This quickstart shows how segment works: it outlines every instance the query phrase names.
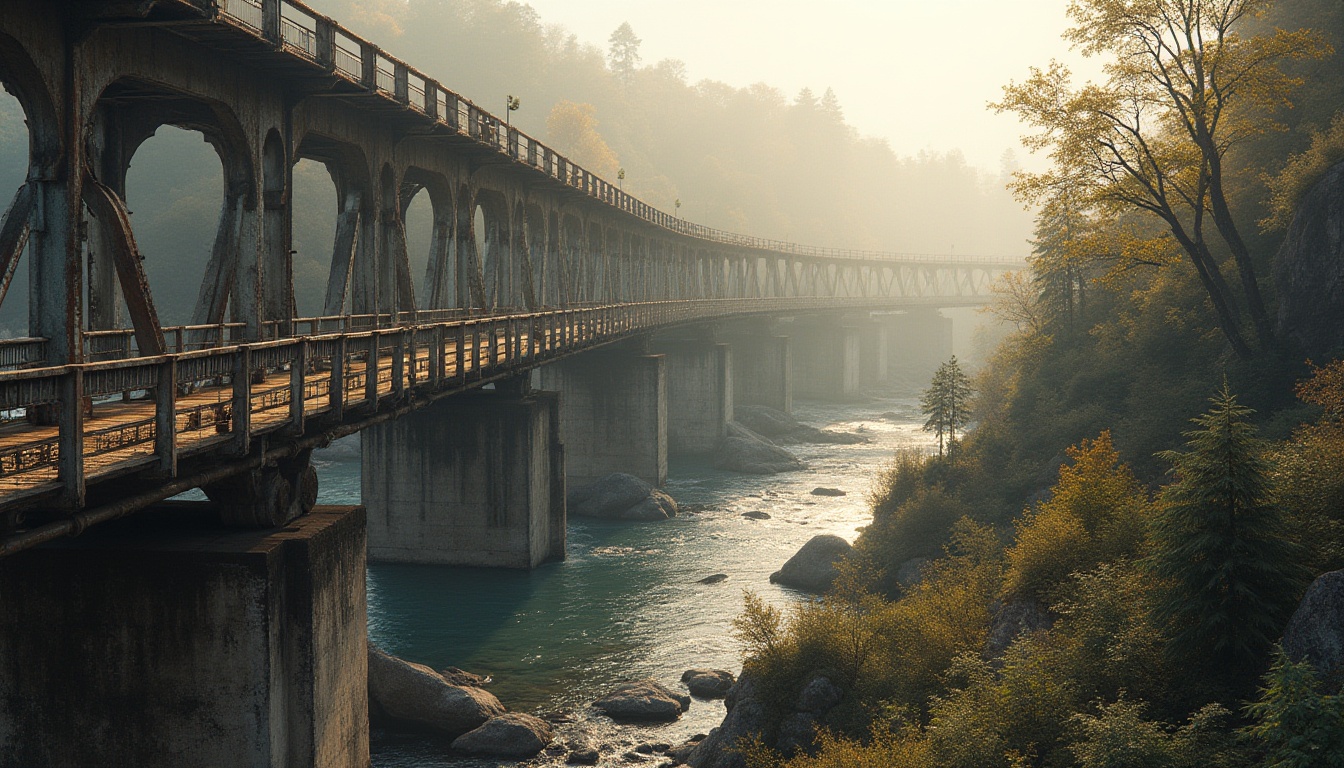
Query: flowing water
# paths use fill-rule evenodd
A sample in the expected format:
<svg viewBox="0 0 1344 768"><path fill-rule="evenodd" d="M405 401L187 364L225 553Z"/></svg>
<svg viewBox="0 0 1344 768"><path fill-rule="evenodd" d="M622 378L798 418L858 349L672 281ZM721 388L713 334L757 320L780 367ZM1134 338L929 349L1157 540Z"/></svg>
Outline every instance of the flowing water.
<svg viewBox="0 0 1344 768"><path fill-rule="evenodd" d="M653 678L684 693L678 679L686 668L707 667L740 671L739 647L729 634L732 619L741 611L743 590L750 589L781 608L805 596L769 583L768 576L813 536L831 532L852 541L869 518L866 495L882 468L899 447L929 448L915 397L887 397L852 405L797 402L794 415L803 423L864 434L871 442L854 445L789 445L807 463L807 470L764 477L723 472L703 463L673 461L666 490L687 510L673 520L654 523L617 523L577 518L570 520L567 559L532 571L383 564L368 567L369 638L392 654L437 668L453 666L494 677L489 689L511 710L540 714L569 713L574 721L557 727L558 735L604 745L602 765L617 765L630 746L646 742L678 743L718 725L725 713L723 702L697 699L679 721L666 725L619 726L587 709L587 704L623 680ZM373 763L376 768L484 768L514 763L446 757L446 743L386 736L375 741ZM322 478L322 503L356 503L359 499L358 446L338 446L315 457ZM841 488L845 497L812 496L816 487ZM564 756L527 761L526 765L563 764ZM771 515L766 521L742 517L753 510ZM699 583L714 573L728 576L716 584Z"/></svg>

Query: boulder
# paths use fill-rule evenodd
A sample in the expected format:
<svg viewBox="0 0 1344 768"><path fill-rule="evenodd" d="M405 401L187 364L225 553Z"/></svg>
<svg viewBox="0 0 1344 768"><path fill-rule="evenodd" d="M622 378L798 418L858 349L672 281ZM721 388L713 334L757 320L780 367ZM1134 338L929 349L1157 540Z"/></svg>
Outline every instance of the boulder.
<svg viewBox="0 0 1344 768"><path fill-rule="evenodd" d="M728 579L728 574L713 574L697 581L697 583L708 585L720 583Z"/></svg>
<svg viewBox="0 0 1344 768"><path fill-rule="evenodd" d="M729 671L698 668L688 670L682 674L681 680L687 687L692 695L701 698L719 698L724 697L736 681L735 676Z"/></svg>
<svg viewBox="0 0 1344 768"><path fill-rule="evenodd" d="M490 684L493 679L489 676L483 676L462 670L456 667L448 667L439 671L440 676L451 685L482 688Z"/></svg>
<svg viewBox="0 0 1344 768"><path fill-rule="evenodd" d="M823 715L838 704L843 698L843 691L827 677L819 675L811 680L801 691L795 705L796 711L819 715Z"/></svg>
<svg viewBox="0 0 1344 768"><path fill-rule="evenodd" d="M612 473L592 483L571 490L566 497L567 512L572 515L611 519L639 521L651 521L668 519L677 515L677 505L672 498L638 477L623 473Z"/></svg>
<svg viewBox="0 0 1344 768"><path fill-rule="evenodd" d="M810 493L816 496L837 497L846 496L847 492L839 489L823 487L814 488Z"/></svg>
<svg viewBox="0 0 1344 768"><path fill-rule="evenodd" d="M755 682L749 673L744 673L725 698L727 714L719 727L715 728L685 756L685 762L693 768L745 768L745 759L740 750L742 742L762 735L767 727L766 709L757 692Z"/></svg>
<svg viewBox="0 0 1344 768"><path fill-rule="evenodd" d="M1330 359L1344 348L1344 161L1329 169L1317 183L1302 196L1274 261L1273 283L1278 296L1278 333L1281 338L1292 342L1302 351L1298 358Z"/></svg>
<svg viewBox="0 0 1344 768"><path fill-rule="evenodd" d="M593 706L616 720L664 721L676 720L690 705L690 697L676 694L655 681L645 680L624 684L602 698L594 702Z"/></svg>
<svg viewBox="0 0 1344 768"><path fill-rule="evenodd" d="M811 749L815 743L817 720L813 714L805 712L794 712L784 717L779 726L776 738L776 750L786 757L790 757L801 751L805 752Z"/></svg>
<svg viewBox="0 0 1344 768"><path fill-rule="evenodd" d="M768 513L762 511L755 510L741 513L741 517L756 520L765 520L772 519L772 516Z"/></svg>
<svg viewBox="0 0 1344 768"><path fill-rule="evenodd" d="M828 534L813 537L775 573L771 574L770 581L814 593L822 593L829 589L838 574L836 563L847 559L853 551L851 545L840 537Z"/></svg>
<svg viewBox="0 0 1344 768"><path fill-rule="evenodd" d="M1333 687L1344 675L1344 571L1332 571L1317 577L1310 586L1288 622L1282 641L1283 650L1295 662L1308 661Z"/></svg>
<svg viewBox="0 0 1344 768"><path fill-rule="evenodd" d="M752 474L773 474L804 469L804 465L793 454L735 422L729 422L726 433L715 454L714 465L726 470Z"/></svg>
<svg viewBox="0 0 1344 768"><path fill-rule="evenodd" d="M695 748L701 742L706 738L706 734L696 734L686 741L668 751L668 755L673 761L673 765L681 765L686 763L691 753Z"/></svg>
<svg viewBox="0 0 1344 768"><path fill-rule="evenodd" d="M867 442L866 438L855 434L819 429L799 422L790 415L782 411L764 406L743 406L734 406L734 418L736 422L755 433L773 441L797 443L852 444Z"/></svg>
<svg viewBox="0 0 1344 768"><path fill-rule="evenodd" d="M1002 603L996 603L992 610L991 623L983 654L986 659L998 659L1014 640L1020 635L1048 629L1053 625L1053 619L1043 606L1035 600L1027 599L1017 599Z"/></svg>
<svg viewBox="0 0 1344 768"><path fill-rule="evenodd" d="M599 750L590 746L586 746L570 751L567 757L566 762L573 765L596 765L600 759L600 754Z"/></svg>
<svg viewBox="0 0 1344 768"><path fill-rule="evenodd" d="M386 725L425 730L455 737L477 728L491 718L505 713L505 709L495 696L479 688L451 685L438 673L426 666L405 661L384 652L370 644L368 650L368 689L372 712L379 714Z"/></svg>
<svg viewBox="0 0 1344 768"><path fill-rule="evenodd" d="M535 756L548 746L553 737L552 729L546 721L530 715L519 713L510 713L493 717L479 727L457 738L451 745L453 750L470 754L513 759L526 759Z"/></svg>

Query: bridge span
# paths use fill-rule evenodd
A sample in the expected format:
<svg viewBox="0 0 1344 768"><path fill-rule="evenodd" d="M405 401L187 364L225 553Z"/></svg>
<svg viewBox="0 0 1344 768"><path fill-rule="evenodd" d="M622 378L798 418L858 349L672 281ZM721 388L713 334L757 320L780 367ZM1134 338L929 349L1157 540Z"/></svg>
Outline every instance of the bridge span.
<svg viewBox="0 0 1344 768"><path fill-rule="evenodd" d="M643 203L298 0L5 0L0 8L0 80L22 105L30 132L29 172L0 220L0 303L23 259L30 273L28 336L0 342L0 600L25 602L47 621L0 620L0 766L67 764L85 748L107 756L108 764L207 765L246 752L249 764L367 765L363 693L333 679L339 669L362 669L364 527L360 517L329 512L281 528L315 507L317 479L308 456L337 437L363 431L369 553L389 559L530 567L564 552L564 485L619 471L664 481L668 451L705 452L722 437L736 400L788 409L794 392L844 394L882 378L911 336L948 334L937 308L983 305L996 274L1021 265L1008 260L901 255L819 248L739 235L697 225ZM215 239L190 326L163 326L125 199L127 171L136 149L165 124L200 131L220 156L225 182ZM124 659L136 642L77 667L105 684L88 715L125 726L117 737L51 725L73 706L61 676L25 677L86 613L130 633L138 626L185 637L171 684ZM127 722L115 708L139 674L135 695L206 674L212 631L250 637L293 686L223 694L214 715L188 722L170 695L159 727ZM110 580L104 597L76 604L65 597L90 577L79 544L58 541L197 487L212 498L209 515L244 530L217 551L199 543L164 544L159 533L94 549ZM293 166L302 158L324 163L336 187L336 221L321 317L296 317L292 225ZM142 560L144 542L228 566L255 556L267 575L220 593L218 571L199 572L190 599L225 606L203 618L158 594ZM408 205L420 190L433 202L433 233L424 280L412 278L405 230ZM269 715L238 729L210 730L210 721L259 711L302 711L302 738ZM266 612L307 605L302 627L258 620L258 604L235 593L256 588ZM315 641L295 651L291 637L337 636L327 660ZM213 738L214 751L144 750ZM342 606L338 620L318 609L319 591ZM303 540L301 564L280 553L296 539ZM276 577L282 562L306 575Z"/></svg>

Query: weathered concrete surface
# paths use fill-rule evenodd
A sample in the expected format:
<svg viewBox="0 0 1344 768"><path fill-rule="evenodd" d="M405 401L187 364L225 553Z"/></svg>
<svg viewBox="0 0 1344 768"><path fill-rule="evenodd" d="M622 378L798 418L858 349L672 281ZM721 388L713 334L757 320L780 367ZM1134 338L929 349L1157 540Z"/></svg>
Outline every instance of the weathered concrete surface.
<svg viewBox="0 0 1344 768"><path fill-rule="evenodd" d="M555 393L539 392L520 398L497 392L474 392L443 400L411 416L362 431L362 495L369 512L369 556L371 560L528 568L565 555L564 448L559 439L559 404Z"/></svg>
<svg viewBox="0 0 1344 768"><path fill-rule="evenodd" d="M704 455L714 451L726 434L727 424L733 420L733 379L734 359L729 344L700 340L668 340L655 345L655 350L666 358L668 429L668 452L675 455Z"/></svg>
<svg viewBox="0 0 1344 768"><path fill-rule="evenodd" d="M81 537L0 560L0 717L0 765L6 768L95 765L182 768L234 765L357 768L368 766L364 511L358 507L319 507L281 531L221 530L210 514L182 508L151 512L92 530Z"/></svg>
<svg viewBox="0 0 1344 768"><path fill-rule="evenodd" d="M859 330L854 325L843 325L837 320L820 320L806 319L795 322L790 334L793 341L792 355L794 392L797 396L827 400L850 400L858 396L860 372Z"/></svg>
<svg viewBox="0 0 1344 768"><path fill-rule="evenodd" d="M788 336L762 334L758 336L731 336L729 340L733 353L733 380L735 405L751 405L768 407L787 413L792 411L794 386L793 379L792 344Z"/></svg>
<svg viewBox="0 0 1344 768"><path fill-rule="evenodd" d="M668 405L665 358L660 355L647 355L624 350L600 350L542 367L535 378L541 388L559 392L561 429L566 449L566 476L568 485L574 487L591 484L615 471L636 476L655 486L662 486L667 479Z"/></svg>

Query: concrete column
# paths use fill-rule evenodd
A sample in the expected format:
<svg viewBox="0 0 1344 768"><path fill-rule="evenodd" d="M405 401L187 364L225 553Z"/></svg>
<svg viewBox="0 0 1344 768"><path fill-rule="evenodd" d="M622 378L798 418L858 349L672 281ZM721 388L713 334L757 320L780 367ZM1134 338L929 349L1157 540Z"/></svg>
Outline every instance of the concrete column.
<svg viewBox="0 0 1344 768"><path fill-rule="evenodd" d="M888 358L891 377L913 386L926 387L930 378L940 365L952 356L952 320L935 310L918 310L899 314L888 315L883 322L888 326Z"/></svg>
<svg viewBox="0 0 1344 768"><path fill-rule="evenodd" d="M50 544L0 561L0 688L0 766L34 768L46 766L121 765L143 768L210 768L227 765L368 768L364 513L360 507L320 507L283 530L243 531L219 528L210 511L178 507L99 526L80 537Z"/></svg>
<svg viewBox="0 0 1344 768"><path fill-rule="evenodd" d="M668 418L667 435L669 453L679 455L701 455L714 451L725 436L728 422L733 421L733 355L729 344L699 340L669 340L656 345L655 350L666 357L667 403Z"/></svg>
<svg viewBox="0 0 1344 768"><path fill-rule="evenodd" d="M544 391L525 396L487 391L459 395L439 402L407 417L362 431L362 494L369 516L369 556L371 560L459 565L533 568L550 559L563 558L565 550L564 448L560 441L558 396Z"/></svg>
<svg viewBox="0 0 1344 768"><path fill-rule="evenodd" d="M799 321L791 332L793 343L792 357L795 394L801 397L828 400L849 400L857 397L859 393L860 363L859 329L852 325L843 325L837 322Z"/></svg>
<svg viewBox="0 0 1344 768"><path fill-rule="evenodd" d="M571 487L584 485L613 472L622 472L637 476L659 487L667 480L668 412L665 359L662 355L649 355L617 350L598 350L542 367L537 375L541 387L561 393L561 421L566 449L567 484Z"/></svg>
<svg viewBox="0 0 1344 768"><path fill-rule="evenodd" d="M877 320L865 319L857 324L860 350L859 359L859 383L861 387L872 387L889 383L889 334L887 324Z"/></svg>
<svg viewBox="0 0 1344 768"><path fill-rule="evenodd" d="M765 406L788 413L792 411L793 397L792 343L788 336L761 335L750 337L732 337L733 365L732 373L734 400L736 404Z"/></svg>

